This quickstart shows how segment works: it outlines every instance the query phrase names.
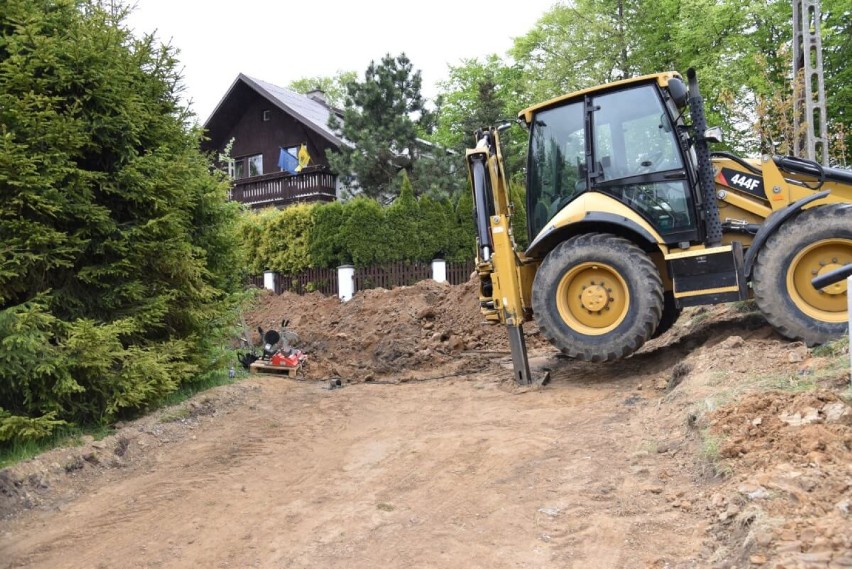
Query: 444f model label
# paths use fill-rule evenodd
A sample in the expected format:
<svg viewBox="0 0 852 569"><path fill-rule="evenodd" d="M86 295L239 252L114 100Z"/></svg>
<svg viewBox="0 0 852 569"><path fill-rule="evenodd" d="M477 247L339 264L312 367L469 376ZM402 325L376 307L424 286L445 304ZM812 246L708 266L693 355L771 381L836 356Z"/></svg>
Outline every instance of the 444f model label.
<svg viewBox="0 0 852 569"><path fill-rule="evenodd" d="M761 177L727 168L722 168L715 180L722 185L732 188L743 190L751 194L761 198L766 198L763 181Z"/></svg>

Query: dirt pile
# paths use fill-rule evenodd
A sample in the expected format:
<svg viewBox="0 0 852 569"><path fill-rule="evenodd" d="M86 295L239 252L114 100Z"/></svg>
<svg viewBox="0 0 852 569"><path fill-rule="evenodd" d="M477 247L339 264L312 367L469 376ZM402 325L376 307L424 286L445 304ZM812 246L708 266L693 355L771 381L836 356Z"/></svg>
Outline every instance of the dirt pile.
<svg viewBox="0 0 852 569"><path fill-rule="evenodd" d="M714 496L713 502L717 537L729 533L740 541L739 556L741 561L761 566L771 560L773 567L852 567L852 407L832 391L821 389L806 393L769 392L748 394L734 405L719 410L712 414L710 432L719 437L719 456L730 464L732 476L725 486L725 491Z"/></svg>
<svg viewBox="0 0 852 569"><path fill-rule="evenodd" d="M359 291L348 303L316 293L301 296L290 293L278 295L265 294L245 317L258 344L256 327L277 329L283 319L290 319L290 327L299 337L298 347L309 354L309 362L306 377L310 379L341 377L354 381L368 381L382 377L397 376L401 379L411 379L423 375L414 372L450 373L460 365L460 355L465 355L465 370L469 372L479 368L470 361L475 360L485 365L486 358L477 358L477 352L509 352L508 339L504 327L485 324L479 311L476 280L472 279L464 285L454 286L429 280L408 287ZM540 345L536 327L529 323L530 346Z"/></svg>

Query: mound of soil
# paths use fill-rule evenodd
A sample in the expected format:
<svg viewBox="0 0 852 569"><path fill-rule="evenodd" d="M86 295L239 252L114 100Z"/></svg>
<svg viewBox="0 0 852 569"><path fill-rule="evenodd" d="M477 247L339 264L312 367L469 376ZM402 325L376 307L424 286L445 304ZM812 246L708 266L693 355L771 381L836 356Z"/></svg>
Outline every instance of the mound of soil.
<svg viewBox="0 0 852 569"><path fill-rule="evenodd" d="M284 318L290 320L289 328L298 335L299 341L293 343L310 356L305 376L310 379L341 377L354 381L368 381L383 377L413 378L414 371L439 372L458 366L460 353L474 359L478 351L510 353L505 327L485 324L479 309L476 278L462 285L454 286L429 280L406 287L360 291L348 302L314 293L301 296L286 292L280 295L263 294L254 308L245 317L258 344L256 328L276 329ZM527 324L530 347L542 344L534 324ZM472 371L468 360L464 369Z"/></svg>
<svg viewBox="0 0 852 569"><path fill-rule="evenodd" d="M823 389L808 393L762 392L748 394L734 405L719 410L712 414L710 430L722 440L719 450L720 458L729 460L734 472L744 474L729 481L727 498L716 500L717 535L739 527L743 548L740 557L752 565L762 565L771 559L772 567L846 567L852 565L852 407L834 392Z"/></svg>

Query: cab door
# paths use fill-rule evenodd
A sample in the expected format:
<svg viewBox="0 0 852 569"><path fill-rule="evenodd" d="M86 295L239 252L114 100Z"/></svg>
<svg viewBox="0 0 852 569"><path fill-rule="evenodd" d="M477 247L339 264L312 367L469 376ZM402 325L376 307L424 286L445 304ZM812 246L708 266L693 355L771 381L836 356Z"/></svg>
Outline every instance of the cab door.
<svg viewBox="0 0 852 569"><path fill-rule="evenodd" d="M589 174L591 189L611 196L626 204L657 229L667 244L698 240L696 207L690 189L690 181L682 150L658 88L655 84L646 84L596 96L590 99L588 110L592 132L590 139L595 167Z"/></svg>

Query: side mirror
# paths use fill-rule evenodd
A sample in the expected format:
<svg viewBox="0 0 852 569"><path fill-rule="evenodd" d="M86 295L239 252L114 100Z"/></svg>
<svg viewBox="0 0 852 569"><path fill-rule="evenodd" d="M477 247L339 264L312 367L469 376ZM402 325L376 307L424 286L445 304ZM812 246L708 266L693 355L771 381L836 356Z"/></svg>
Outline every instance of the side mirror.
<svg viewBox="0 0 852 569"><path fill-rule="evenodd" d="M718 143L723 142L723 132L721 127L710 127L704 132L704 137L707 142Z"/></svg>
<svg viewBox="0 0 852 569"><path fill-rule="evenodd" d="M671 78L668 82L667 87L672 100L679 109L684 107L688 101L688 91L683 81L677 78Z"/></svg>

